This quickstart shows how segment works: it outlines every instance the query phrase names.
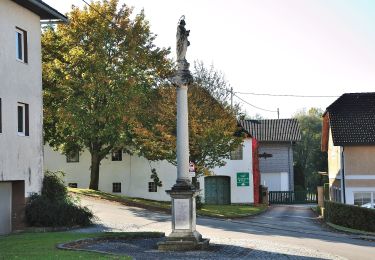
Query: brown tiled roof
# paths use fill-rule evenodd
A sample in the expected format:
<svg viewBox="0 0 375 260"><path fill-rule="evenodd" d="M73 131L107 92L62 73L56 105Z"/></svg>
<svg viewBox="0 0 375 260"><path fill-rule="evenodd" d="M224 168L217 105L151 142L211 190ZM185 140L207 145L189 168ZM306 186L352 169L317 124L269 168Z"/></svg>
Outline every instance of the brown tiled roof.
<svg viewBox="0 0 375 260"><path fill-rule="evenodd" d="M330 126L332 131L332 136L334 145L339 146L359 144L375 144L375 92L369 93L348 93L344 94L328 107L327 108L325 114L328 113Z"/></svg>
<svg viewBox="0 0 375 260"><path fill-rule="evenodd" d="M240 124L251 136L255 137L258 141L277 142L282 142L299 141L301 138L300 128L297 119L266 119L264 120L240 120Z"/></svg>

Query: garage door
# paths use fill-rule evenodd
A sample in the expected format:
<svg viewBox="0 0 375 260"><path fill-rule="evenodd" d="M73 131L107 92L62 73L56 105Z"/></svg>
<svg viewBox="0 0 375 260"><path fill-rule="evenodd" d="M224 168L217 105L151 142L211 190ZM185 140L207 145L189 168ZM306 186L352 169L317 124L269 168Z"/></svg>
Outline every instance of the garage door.
<svg viewBox="0 0 375 260"><path fill-rule="evenodd" d="M209 177L205 177L205 203L210 204L229 204L231 203L230 194L230 177L224 176L211 176Z"/></svg>
<svg viewBox="0 0 375 260"><path fill-rule="evenodd" d="M0 234L6 234L11 232L11 210L12 190L12 183L10 182L0 182Z"/></svg>

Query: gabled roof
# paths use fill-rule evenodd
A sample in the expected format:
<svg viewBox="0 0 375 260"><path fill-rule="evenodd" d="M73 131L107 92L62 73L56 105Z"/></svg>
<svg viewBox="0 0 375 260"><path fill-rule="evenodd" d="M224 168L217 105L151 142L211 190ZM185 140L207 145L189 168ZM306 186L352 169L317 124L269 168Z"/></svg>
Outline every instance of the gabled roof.
<svg viewBox="0 0 375 260"><path fill-rule="evenodd" d="M336 146L367 144L375 144L375 92L371 92L369 93L348 93L344 94L340 97L326 109L324 116L328 116L329 120L327 122L331 128L333 143Z"/></svg>
<svg viewBox="0 0 375 260"><path fill-rule="evenodd" d="M297 119L267 119L265 120L240 120L239 122L242 127L252 136L256 138L259 142L290 142L299 141L301 138L300 128Z"/></svg>
<svg viewBox="0 0 375 260"><path fill-rule="evenodd" d="M67 17L62 14L47 4L40 0L12 0L12 1L29 10L40 16L41 21L42 20L58 20L63 22L67 22L68 21Z"/></svg>

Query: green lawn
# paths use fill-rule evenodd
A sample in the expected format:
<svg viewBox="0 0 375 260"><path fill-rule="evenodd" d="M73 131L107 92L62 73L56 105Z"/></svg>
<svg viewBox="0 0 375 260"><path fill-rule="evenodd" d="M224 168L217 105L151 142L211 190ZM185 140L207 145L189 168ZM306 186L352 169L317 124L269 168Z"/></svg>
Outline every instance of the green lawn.
<svg viewBox="0 0 375 260"><path fill-rule="evenodd" d="M223 218L236 218L249 216L261 213L267 209L267 206L263 205L255 206L257 207L250 205L216 205L207 205L207 204L202 207L202 209L198 210L198 214L206 216L216 217Z"/></svg>
<svg viewBox="0 0 375 260"><path fill-rule="evenodd" d="M80 239L96 237L107 237L114 236L119 237L152 236L160 236L160 233L89 233L57 232L51 232L49 233L25 233L13 234L6 236L0 236L0 259L131 259L131 257L125 256L116 256L103 254L78 251L74 251L57 249L56 245L60 243L64 243Z"/></svg>
<svg viewBox="0 0 375 260"><path fill-rule="evenodd" d="M328 222L326 222L327 225L337 230L349 233L360 235L371 236L375 237L375 233L373 232L368 232L360 230L350 228L338 225Z"/></svg>
<svg viewBox="0 0 375 260"><path fill-rule="evenodd" d="M241 204L225 205L210 205L204 204L202 208L196 212L200 215L222 218L234 218L250 216L255 214L259 214L267 209L267 206L263 205L256 206L250 205ZM171 208L170 202L157 201L139 198L134 198L97 191L92 190L88 189L68 188L70 192L76 194L80 194L97 198L120 202L129 205L152 209L167 211Z"/></svg>

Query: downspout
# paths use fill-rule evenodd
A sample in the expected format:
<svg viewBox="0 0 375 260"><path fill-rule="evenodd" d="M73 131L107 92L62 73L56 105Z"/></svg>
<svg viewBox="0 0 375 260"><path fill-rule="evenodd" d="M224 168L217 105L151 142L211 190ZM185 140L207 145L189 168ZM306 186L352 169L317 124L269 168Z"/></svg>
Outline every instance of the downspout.
<svg viewBox="0 0 375 260"><path fill-rule="evenodd" d="M346 203L346 196L345 185L346 187L345 182L345 169L344 152L344 147L342 147L341 156L341 163L342 167L341 172L342 176L341 174L341 180L342 192L343 200L342 200L345 205Z"/></svg>
<svg viewBox="0 0 375 260"><path fill-rule="evenodd" d="M291 176L292 174L290 164L290 148L292 147L288 146L288 173L289 171L288 176L288 184L289 190L290 192L292 187L291 182ZM292 142L289 144L292 145Z"/></svg>

